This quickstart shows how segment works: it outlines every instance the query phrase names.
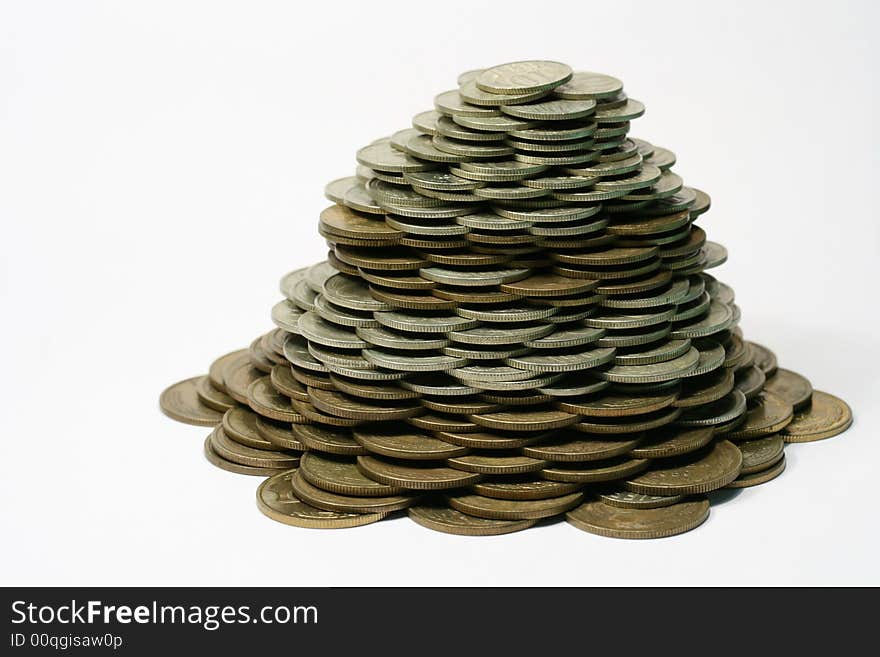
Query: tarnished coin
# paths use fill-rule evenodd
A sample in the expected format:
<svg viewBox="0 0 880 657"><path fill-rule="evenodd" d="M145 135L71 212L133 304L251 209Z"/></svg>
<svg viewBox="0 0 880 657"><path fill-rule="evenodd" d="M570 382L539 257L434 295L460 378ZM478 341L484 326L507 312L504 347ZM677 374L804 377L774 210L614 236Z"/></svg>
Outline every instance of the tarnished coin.
<svg viewBox="0 0 880 657"><path fill-rule="evenodd" d="M772 465L766 469L742 475L725 487L730 489L751 487L765 483L778 477L785 470L786 464L786 460L784 455Z"/></svg>
<svg viewBox="0 0 880 657"><path fill-rule="evenodd" d="M765 391L759 395L746 412L744 422L735 430L728 434L731 439L736 440L766 436L781 431L793 419L793 409L792 405L777 395Z"/></svg>
<svg viewBox="0 0 880 657"><path fill-rule="evenodd" d="M737 446L743 455L743 463L740 475L749 474L764 470L770 467L783 457L784 441L780 435L775 434L766 437L739 442Z"/></svg>
<svg viewBox="0 0 880 657"><path fill-rule="evenodd" d="M422 406L416 401L411 400L397 401L389 401L367 400L351 396L335 390L325 390L309 388L309 396L312 404L320 411L340 417L361 420L378 422L404 419L423 413Z"/></svg>
<svg viewBox="0 0 880 657"><path fill-rule="evenodd" d="M681 495L667 496L646 495L625 491L615 491L617 492L604 493L599 495L599 500L609 505L629 509L649 509L660 508L673 505L681 501L685 497Z"/></svg>
<svg viewBox="0 0 880 657"><path fill-rule="evenodd" d="M385 497L398 495L402 493L402 489L377 482L363 475L357 467L355 460L351 458L314 452L308 452L302 456L299 470L307 481L314 486L341 495L357 497Z"/></svg>
<svg viewBox="0 0 880 657"><path fill-rule="evenodd" d="M601 100L614 98L623 90L623 82L611 76L598 73L583 71L574 72L568 81L554 89L554 94L560 98L569 99L586 99Z"/></svg>
<svg viewBox="0 0 880 657"><path fill-rule="evenodd" d="M564 513L581 502L583 496L583 492L575 492L560 497L538 500L506 500L474 494L448 495L447 500L451 507L469 515L483 518L505 520L538 519L550 517Z"/></svg>
<svg viewBox="0 0 880 657"><path fill-rule="evenodd" d="M278 422L270 419L256 416L256 430L261 437L273 445L281 449L300 451L304 451L308 449L306 445L299 441L291 431L291 424Z"/></svg>
<svg viewBox="0 0 880 657"><path fill-rule="evenodd" d="M254 381L248 388L248 405L258 414L271 419L289 422L303 421L303 417L292 408L291 399L280 394L271 383L270 377L265 376Z"/></svg>
<svg viewBox="0 0 880 657"><path fill-rule="evenodd" d="M287 472L287 469L259 467L244 465L221 457L214 449L212 443L213 433L206 438L203 448L206 459L213 465L221 469L238 474L266 477L282 472Z"/></svg>
<svg viewBox="0 0 880 657"><path fill-rule="evenodd" d="M843 432L851 425L853 420L851 409L844 401L830 394L818 390L813 392L811 406L797 412L792 420L781 432L784 440L788 443L810 442L832 437Z"/></svg>
<svg viewBox="0 0 880 657"><path fill-rule="evenodd" d="M427 528L444 533L467 536L489 536L506 534L522 530L532 526L537 521L533 520L496 520L475 517L445 506L416 506L408 508L408 515L414 522Z"/></svg>
<svg viewBox="0 0 880 657"><path fill-rule="evenodd" d="M779 397L793 406L795 410L799 410L809 405L812 397L812 387L809 381L801 375L790 370L778 368L773 376L768 379L764 385L763 389Z"/></svg>
<svg viewBox="0 0 880 657"><path fill-rule="evenodd" d="M632 459L627 456L622 456L600 461L569 463L558 463L542 470L541 475L546 479L557 481L584 483L596 483L619 480L631 477L644 470L650 465L650 461L645 459Z"/></svg>
<svg viewBox="0 0 880 657"><path fill-rule="evenodd" d="M535 60L508 63L486 69L478 73L474 79L479 88L490 93L516 95L531 92L548 90L558 86L570 80L572 76L572 71L570 67L560 62Z"/></svg>
<svg viewBox="0 0 880 657"><path fill-rule="evenodd" d="M697 527L707 519L709 514L709 500L699 499L657 508L625 508L610 505L602 501L595 501L584 504L566 514L567 521L574 526L587 532L613 538L641 539L660 538L681 534Z"/></svg>
<svg viewBox="0 0 880 657"><path fill-rule="evenodd" d="M211 384L219 391L225 392L225 382L224 380L226 368L248 354L247 349L242 349L224 355L214 361L210 366L208 376Z"/></svg>
<svg viewBox="0 0 880 657"><path fill-rule="evenodd" d="M777 370L777 359L775 354L766 347L757 343L749 341L748 344L752 349L754 356L754 364L762 370L766 376L771 377Z"/></svg>
<svg viewBox="0 0 880 657"><path fill-rule="evenodd" d="M222 427L216 427L211 436L211 446L216 454L226 460L248 466L260 468L294 468L299 465L300 457L296 454L273 450L256 449L231 440L226 434Z"/></svg>
<svg viewBox="0 0 880 657"><path fill-rule="evenodd" d="M565 432L557 432L549 439L522 447L521 452L525 455L533 458L556 462L570 462L599 461L627 454L637 447L645 434L626 435L588 436L579 433Z"/></svg>
<svg viewBox="0 0 880 657"><path fill-rule="evenodd" d="M393 148L389 141L381 140L359 150L356 157L358 163L375 170L399 173L430 170L436 166L432 164L412 157Z"/></svg>
<svg viewBox="0 0 880 657"><path fill-rule="evenodd" d="M484 453L475 453L446 459L447 465L460 470L490 475L516 475L539 471L548 465L546 461L525 456L517 453L495 451Z"/></svg>
<svg viewBox="0 0 880 657"><path fill-rule="evenodd" d="M708 492L723 487L735 479L740 473L743 459L740 451L731 441L718 441L698 452L674 459L652 462L651 469L626 481L623 487L633 492L652 495L688 495Z"/></svg>
<svg viewBox="0 0 880 657"><path fill-rule="evenodd" d="M177 383L164 390L160 396L160 408L165 415L177 421L198 426L214 426L221 422L223 413L204 404L197 394L198 384L204 377L195 377Z"/></svg>
<svg viewBox="0 0 880 657"><path fill-rule="evenodd" d="M680 408L692 408L716 401L729 393L734 388L734 372L725 369L716 370L698 377L690 378L683 381L681 392L673 405Z"/></svg>
<svg viewBox="0 0 880 657"><path fill-rule="evenodd" d="M667 381L677 379L687 375L698 366L700 359L700 352L692 347L683 355L667 361L645 365L615 365L605 370L596 373L598 377L609 381L619 383L643 383Z"/></svg>
<svg viewBox="0 0 880 657"><path fill-rule="evenodd" d="M293 435L310 450L339 455L358 455L368 453L365 449L351 437L350 429L342 427L331 427L306 424L292 424Z"/></svg>
<svg viewBox="0 0 880 657"><path fill-rule="evenodd" d="M257 428L258 416L250 410L240 406L236 406L225 413L222 419L222 426L225 434L233 440L243 445L257 449L266 450L276 450L280 448L262 436Z"/></svg>
<svg viewBox="0 0 880 657"><path fill-rule="evenodd" d="M631 451L630 455L636 458L646 458L653 459L668 458L693 452L707 445L712 439L714 432L712 427L683 428L679 427L662 427L648 432L646 439Z"/></svg>
<svg viewBox="0 0 880 657"><path fill-rule="evenodd" d="M384 456L406 460L439 460L468 454L469 450L465 447L447 442L439 438L434 437L409 425L408 424L371 425L353 430L352 434L355 440L362 445L370 452Z"/></svg>
<svg viewBox="0 0 880 657"><path fill-rule="evenodd" d="M342 495L324 490L311 484L306 480L301 471L296 471L291 481L294 493L301 500L319 509L343 513L377 513L386 514L411 506L419 501L419 497L414 495L399 495L383 497L354 496Z"/></svg>
<svg viewBox="0 0 880 657"><path fill-rule="evenodd" d="M746 400L744 394L740 391L735 389L718 400L690 409L676 421L681 426L718 426L743 416L746 411Z"/></svg>
<svg viewBox="0 0 880 657"><path fill-rule="evenodd" d="M462 487L476 483L483 479L484 475L466 472L445 466L429 463L423 464L411 461L396 461L370 456L358 456L357 461L357 466L366 476L378 482L408 490L437 490Z"/></svg>
<svg viewBox="0 0 880 657"><path fill-rule="evenodd" d="M304 502L295 495L292 482L295 472L284 472L266 479L257 490L257 504L260 511L270 518L282 523L299 527L328 529L356 527L376 522L386 516L382 513L344 513L319 509Z"/></svg>

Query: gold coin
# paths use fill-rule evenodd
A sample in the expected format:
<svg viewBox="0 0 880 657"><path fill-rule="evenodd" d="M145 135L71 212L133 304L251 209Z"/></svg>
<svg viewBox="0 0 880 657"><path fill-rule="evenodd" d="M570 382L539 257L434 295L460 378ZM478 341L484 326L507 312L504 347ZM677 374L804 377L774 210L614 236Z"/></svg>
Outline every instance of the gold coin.
<svg viewBox="0 0 880 657"><path fill-rule="evenodd" d="M631 434L654 429L665 426L677 419L682 412L682 409L674 408L668 408L636 416L617 417L607 418L591 418L583 420L572 426L575 430L593 434Z"/></svg>
<svg viewBox="0 0 880 657"><path fill-rule="evenodd" d="M822 391L813 391L811 406L796 413L792 421L780 432L785 442L790 443L810 442L828 438L839 434L849 428L853 421L851 409L843 400Z"/></svg>
<svg viewBox="0 0 880 657"><path fill-rule="evenodd" d="M776 373L765 382L764 389L778 396L793 406L795 411L799 410L809 405L812 395L812 387L809 381L801 375L793 371L777 367Z"/></svg>
<svg viewBox="0 0 880 657"><path fill-rule="evenodd" d="M539 471L548 465L547 461L514 453L496 452L485 454L470 454L446 459L446 463L451 467L469 472L496 475L513 475Z"/></svg>
<svg viewBox="0 0 880 657"><path fill-rule="evenodd" d="M612 436L586 436L569 432L557 432L551 439L537 444L526 446L521 449L523 454L537 459L543 459L555 462L574 462L603 460L630 453L642 440L645 434Z"/></svg>
<svg viewBox="0 0 880 657"><path fill-rule="evenodd" d="M599 495L599 500L609 505L623 508L636 509L648 509L659 508L672 505L682 500L685 497L681 495L669 496L658 496L638 494L626 491L616 491L609 493L604 493Z"/></svg>
<svg viewBox="0 0 880 657"><path fill-rule="evenodd" d="M351 437L351 429L311 425L295 424L291 426L293 435L309 449L332 454L354 456L368 453L365 449Z"/></svg>
<svg viewBox="0 0 880 657"><path fill-rule="evenodd" d="M214 426L221 421L223 414L216 410L205 405L200 399L197 393L198 384L203 377L195 377L174 384L163 391L160 396L160 408L165 415L177 421L197 426Z"/></svg>
<svg viewBox="0 0 880 657"><path fill-rule="evenodd" d="M695 451L705 446L711 441L714 434L714 428L710 426L690 428L682 427L665 427L649 432L645 441L630 452L632 457L654 459L678 456Z"/></svg>
<svg viewBox="0 0 880 657"><path fill-rule="evenodd" d="M707 492L723 487L735 479L740 473L743 459L740 450L729 440L718 441L698 452L669 461L653 462L651 469L625 482L624 487L631 492L653 495L687 495Z"/></svg>
<svg viewBox="0 0 880 657"><path fill-rule="evenodd" d="M552 434L548 432L540 432L528 434L524 433L513 433L507 434L503 433L477 432L459 433L447 431L440 431L435 434L443 440L457 445L479 449L505 449L522 447L542 440Z"/></svg>
<svg viewBox="0 0 880 657"><path fill-rule="evenodd" d="M352 397L340 392L315 389L308 389L312 404L320 411L339 417L376 422L405 419L423 413L423 409L419 401L383 402L372 400L365 400Z"/></svg>
<svg viewBox="0 0 880 657"><path fill-rule="evenodd" d="M257 490L257 503L260 511L270 518L282 523L299 527L324 529L347 528L370 524L386 517L381 513L343 513L318 509L297 498L294 494L292 480L295 472L288 471L277 474L265 480Z"/></svg>
<svg viewBox="0 0 880 657"><path fill-rule="evenodd" d="M780 397L768 392L764 392L757 398L756 403L746 411L744 422L735 430L728 434L731 439L736 440L766 436L779 432L793 420L793 409L791 404Z"/></svg>
<svg viewBox="0 0 880 657"><path fill-rule="evenodd" d="M450 467L427 463L390 461L372 456L357 456L358 469L369 478L388 485L410 490L437 490L467 486L478 482L483 479L484 475L464 472Z"/></svg>
<svg viewBox="0 0 880 657"><path fill-rule="evenodd" d="M440 506L416 506L408 509L408 515L414 522L427 528L444 533L467 536L490 536L510 533L522 530L532 526L537 521L531 520L508 521L500 520L492 520L470 516L454 509Z"/></svg>
<svg viewBox="0 0 880 657"><path fill-rule="evenodd" d="M236 406L225 413L222 419L222 426L225 433L229 438L243 445L257 449L268 450L276 450L280 448L262 436L258 431L257 424L259 416L254 413L249 409L240 406Z"/></svg>
<svg viewBox="0 0 880 657"><path fill-rule="evenodd" d="M249 405L247 391L252 382L265 376L263 372L253 367L250 361L249 354L244 354L243 356L230 362L224 370L224 380L226 392L237 401L242 404Z"/></svg>
<svg viewBox="0 0 880 657"><path fill-rule="evenodd" d="M616 507L600 501L588 502L567 513L566 518L569 523L582 530L606 537L636 539L662 538L686 532L700 525L709 517L709 500L701 499L658 508L642 509Z"/></svg>
<svg viewBox="0 0 880 657"><path fill-rule="evenodd" d="M447 500L452 508L472 516L490 519L507 520L538 519L555 516L569 510L581 502L583 496L583 492L575 492L560 497L537 500L507 500L471 494L448 496Z"/></svg>
<svg viewBox="0 0 880 657"><path fill-rule="evenodd" d="M434 460L467 454L469 450L465 447L456 445L426 434L405 424L373 424L363 428L357 428L352 431L352 437L368 451L379 455L407 460Z"/></svg>
<svg viewBox="0 0 880 657"><path fill-rule="evenodd" d="M484 481L471 486L471 490L486 497L509 500L539 500L560 497L580 490L584 487L579 483L568 482L559 482L540 479L532 479L533 474L522 476Z"/></svg>
<svg viewBox="0 0 880 657"><path fill-rule="evenodd" d="M211 436L213 449L218 455L226 460L245 465L261 468L281 468L288 469L298 467L300 460L299 455L272 450L257 449L243 445L232 440L227 435L221 426L217 426Z"/></svg>
<svg viewBox="0 0 880 657"><path fill-rule="evenodd" d="M226 367L236 361L247 355L248 349L242 349L224 355L214 361L209 368L209 379L216 389L225 392L225 383L224 379Z"/></svg>
<svg viewBox="0 0 880 657"><path fill-rule="evenodd" d="M736 443L743 456L743 464L740 476L762 471L768 469L783 457L784 449L784 441L780 435L776 434L765 437Z"/></svg>
<svg viewBox="0 0 880 657"><path fill-rule="evenodd" d="M275 365L270 374L270 379L273 387L283 395L303 401L309 401L309 397L306 386L299 382L293 375L292 369L289 363L284 364Z"/></svg>
<svg viewBox="0 0 880 657"><path fill-rule="evenodd" d="M569 426L579 421L579 416L554 409L518 409L492 413L471 415L471 420L479 426L494 429L513 431L544 431Z"/></svg>
<svg viewBox="0 0 880 657"><path fill-rule="evenodd" d="M312 485L303 476L301 471L296 471L291 481L294 494L303 501L319 509L345 513L388 513L408 507L418 502L420 497L413 495L401 495L385 497L366 497L341 495L327 491Z"/></svg>
<svg viewBox="0 0 880 657"><path fill-rule="evenodd" d="M211 382L209 377L201 377L197 383L196 389L197 395L202 403L208 407L223 413L237 405L236 400L224 392L215 388Z"/></svg>
<svg viewBox="0 0 880 657"><path fill-rule="evenodd" d="M307 446L296 438L291 430L291 423L283 423L256 415L256 429L258 433L263 439L276 446L282 449L298 451L307 451Z"/></svg>
<svg viewBox="0 0 880 657"><path fill-rule="evenodd" d="M364 421L347 418L343 418L326 414L319 411L311 404L294 399L291 399L291 404L295 412L296 419L289 420L295 424L306 424L310 421L316 423L340 427L351 427L362 423Z"/></svg>
<svg viewBox="0 0 880 657"><path fill-rule="evenodd" d="M559 400L555 402L555 406L561 410L579 415L593 417L622 417L653 412L667 407L675 402L680 391L680 386L675 386L659 391L652 394L642 394L622 393L614 391L602 392L582 398Z"/></svg>
<svg viewBox="0 0 880 657"><path fill-rule="evenodd" d="M719 400L733 390L735 378L733 371L728 369L720 369L709 373L698 376L684 382L681 392L673 405L679 408L691 408Z"/></svg>
<svg viewBox="0 0 880 657"><path fill-rule="evenodd" d="M777 370L777 359L774 353L764 346L754 342L747 342L754 356L754 364L758 366L764 373L768 377L773 375Z"/></svg>
<svg viewBox="0 0 880 657"><path fill-rule="evenodd" d="M366 477L358 468L354 458L309 452L305 454L301 460L300 469L305 479L314 486L337 494L358 497L387 497L401 494L404 490L398 487L386 485Z"/></svg>
<svg viewBox="0 0 880 657"><path fill-rule="evenodd" d="M272 386L269 376L264 376L252 382L248 389L248 403L251 409L260 415L272 419L280 421L292 422L302 419L291 406L291 399L282 395Z"/></svg>
<svg viewBox="0 0 880 657"><path fill-rule="evenodd" d="M751 487L765 483L779 476L785 470L786 462L784 455L774 465L764 470L748 474L742 475L725 487L730 489Z"/></svg>
<svg viewBox="0 0 880 657"><path fill-rule="evenodd" d="M630 477L646 469L651 462L646 459L630 459L627 455L606 460L576 463L558 463L542 470L541 475L548 480L576 483L597 483L617 480Z"/></svg>
<svg viewBox="0 0 880 657"><path fill-rule="evenodd" d="M204 445L204 453L207 460L213 465L221 469L238 474L264 477L288 471L286 469L272 468L248 466L227 460L217 454L212 445L212 439L213 433L206 438Z"/></svg>

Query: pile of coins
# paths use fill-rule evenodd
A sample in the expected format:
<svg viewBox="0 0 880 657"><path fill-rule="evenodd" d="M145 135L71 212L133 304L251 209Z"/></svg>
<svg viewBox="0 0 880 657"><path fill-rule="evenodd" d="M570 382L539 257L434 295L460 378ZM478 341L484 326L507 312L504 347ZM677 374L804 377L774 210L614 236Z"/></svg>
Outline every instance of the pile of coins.
<svg viewBox="0 0 880 657"><path fill-rule="evenodd" d="M777 477L785 469L784 444L828 438L845 430L853 418L847 405L790 370L779 369L771 350L743 339L733 289L705 272L725 262L728 253L693 222L710 208L710 198L673 173L674 153L629 135L630 123L644 113L643 103L628 97L618 79L543 60L506 64L460 75L458 88L436 95L433 108L414 116L412 126L358 150L356 175L330 182L324 193L335 204L321 212L317 229L330 246L326 260L282 277L282 300L270 311L275 329L212 363L208 375L177 383L162 394L161 407L173 419L214 428L204 445L209 462L235 473L268 476L256 493L260 510L275 520L298 526L328 528L359 526L403 513L427 528L464 535L508 534L557 515L586 532L621 538L656 538L688 531L708 518L711 490L755 486Z"/></svg>

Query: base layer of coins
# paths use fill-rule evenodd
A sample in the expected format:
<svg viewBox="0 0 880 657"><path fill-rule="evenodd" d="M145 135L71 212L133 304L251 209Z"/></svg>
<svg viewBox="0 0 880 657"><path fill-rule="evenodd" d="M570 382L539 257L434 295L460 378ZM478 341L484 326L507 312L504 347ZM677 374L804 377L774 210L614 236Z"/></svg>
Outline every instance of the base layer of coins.
<svg viewBox="0 0 880 657"><path fill-rule="evenodd" d="M693 223L710 208L708 194L682 184L672 151L629 136L630 122L643 114L645 106L625 94L618 79L552 62L515 62L461 75L458 88L435 96L433 109L414 116L412 126L358 150L356 175L331 182L324 191L334 205L321 212L318 229L330 247L326 260L282 277L282 300L270 310L275 329L212 363L208 374L170 386L159 401L166 414L183 422L214 427L203 448L210 463L232 472L268 477L257 489L258 507L270 518L296 526L322 528L355 527L404 513L424 527L467 536L510 533L559 515L583 531L618 538L659 538L694 529L709 516L711 490L756 486L778 477L785 468L784 445L831 437L844 431L853 419L846 404L792 371L779 368L771 350L743 338L732 288L705 272L725 262L728 253Z"/></svg>

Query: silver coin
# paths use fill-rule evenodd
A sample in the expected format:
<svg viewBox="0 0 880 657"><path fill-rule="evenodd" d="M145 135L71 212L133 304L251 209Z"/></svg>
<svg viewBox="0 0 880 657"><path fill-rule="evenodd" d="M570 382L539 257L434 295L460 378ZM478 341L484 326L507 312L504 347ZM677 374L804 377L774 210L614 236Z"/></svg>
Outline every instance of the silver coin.
<svg viewBox="0 0 880 657"><path fill-rule="evenodd" d="M685 354L676 358L658 363L639 365L614 365L608 369L595 373L600 378L617 383L646 383L666 381L680 378L692 371L699 365L700 352L692 346Z"/></svg>
<svg viewBox="0 0 880 657"><path fill-rule="evenodd" d="M314 304L315 308L314 310L322 319L338 325L350 327L371 327L378 326L378 322L369 313L357 314L353 311L336 306L330 302L320 293L315 299Z"/></svg>
<svg viewBox="0 0 880 657"><path fill-rule="evenodd" d="M532 273L531 269L524 268L481 271L472 271L449 269L437 267L427 267L419 270L420 275L424 278L443 284L456 287L482 287L518 281L527 277Z"/></svg>
<svg viewBox="0 0 880 657"><path fill-rule="evenodd" d="M301 335L309 340L325 346L349 349L362 349L370 345L358 337L353 330L326 321L320 317L317 312L310 311L303 314L299 320L298 327Z"/></svg>
<svg viewBox="0 0 880 657"><path fill-rule="evenodd" d="M271 318L274 324L282 329L292 333L298 333L298 319L304 313L294 304L288 300L282 300L273 306L271 312Z"/></svg>
<svg viewBox="0 0 880 657"><path fill-rule="evenodd" d="M507 327L502 325L490 326L482 326L465 330L458 330L450 331L447 336L453 341L459 343L478 345L498 345L519 344L542 337L552 332L555 327L551 324L541 324L532 326Z"/></svg>
<svg viewBox="0 0 880 657"><path fill-rule="evenodd" d="M364 327L356 329L357 335L371 344L392 349L407 350L430 350L441 349L450 343L449 339L441 336L432 336L428 337L420 335L416 336L403 334L381 326L375 327Z"/></svg>
<svg viewBox="0 0 880 657"><path fill-rule="evenodd" d="M558 373L580 371L597 367L613 360L615 352L615 348L599 347L574 352L552 353L545 355L539 353L505 359L504 363L512 367L538 373Z"/></svg>
<svg viewBox="0 0 880 657"><path fill-rule="evenodd" d="M479 326L480 322L455 315L428 315L410 314L399 311L391 312L377 312L373 315L379 323L389 328L416 333L445 333L473 329Z"/></svg>
<svg viewBox="0 0 880 657"><path fill-rule="evenodd" d="M377 366L396 371L411 372L445 372L467 364L467 359L444 355L429 354L409 355L405 353L388 352L372 348L361 351L365 359Z"/></svg>

